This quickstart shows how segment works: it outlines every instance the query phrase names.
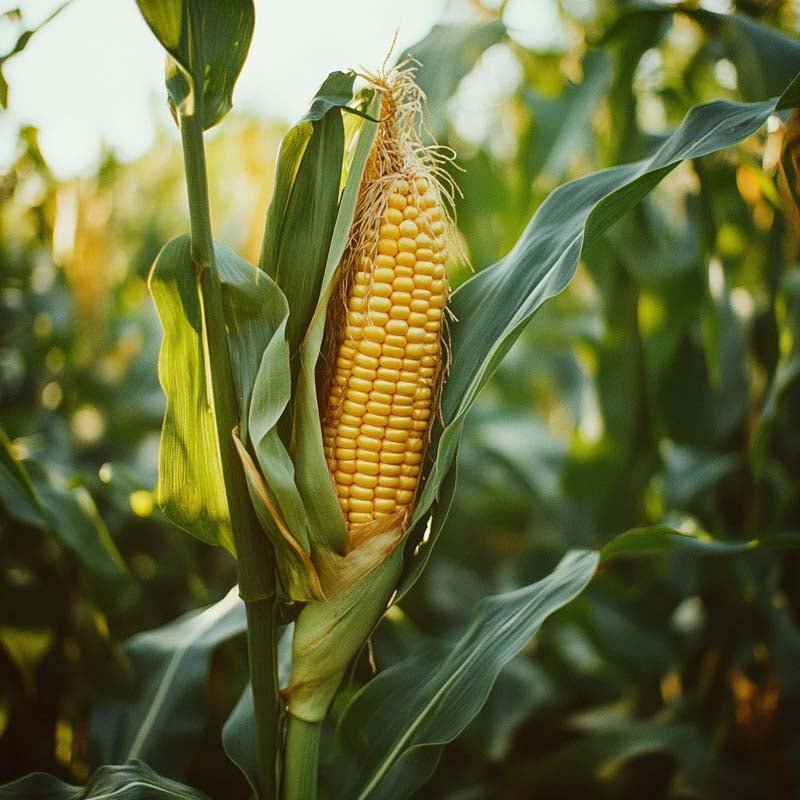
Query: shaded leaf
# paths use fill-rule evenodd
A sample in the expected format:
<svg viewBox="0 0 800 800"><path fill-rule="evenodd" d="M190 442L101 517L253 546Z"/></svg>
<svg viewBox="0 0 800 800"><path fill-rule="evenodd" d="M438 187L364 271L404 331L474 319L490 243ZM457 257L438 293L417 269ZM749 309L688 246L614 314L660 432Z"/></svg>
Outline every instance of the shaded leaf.
<svg viewBox="0 0 800 800"><path fill-rule="evenodd" d="M16 457L4 431L0 427L0 499L11 517L38 528L49 531L59 538L74 551L91 574L106 580L118 579L128 574L125 564L88 491L82 485L72 485L60 474L32 460L24 462Z"/></svg>
<svg viewBox="0 0 800 800"><path fill-rule="evenodd" d="M51 775L43 773L34 773L0 788L0 800L104 800L112 797L119 800L156 800L160 798L170 798L174 800L210 800L204 793L161 776L138 760L122 766L104 766L98 769L84 788L70 785Z"/></svg>
<svg viewBox="0 0 800 800"><path fill-rule="evenodd" d="M252 685L248 683L239 700L223 726L222 741L225 752L232 762L241 770L257 797L265 796L260 789L259 777L260 773L258 760L257 731L253 703ZM277 655L279 686L285 685L291 665L291 646L293 626L289 625L284 628L278 642L278 651Z"/></svg>
<svg viewBox="0 0 800 800"><path fill-rule="evenodd" d="M743 553L757 548L776 549L784 549L800 547L800 534L775 535L744 541L728 541L715 538L705 531L684 532L665 525L657 525L648 527L633 529L618 535L604 546L600 552L602 562L620 556L633 556L680 552L701 555L718 555Z"/></svg>
<svg viewBox="0 0 800 800"><path fill-rule="evenodd" d="M193 611L160 628L136 635L126 643L124 649L131 666L132 682L125 692L106 697L96 706L92 721L92 736L98 760L102 763L122 762L138 758L145 759L162 773L179 779L184 777L196 748L200 742L205 722L205 696L211 657L216 647L246 630L245 608L238 595L238 588L234 587L222 600L204 609Z"/></svg>
<svg viewBox="0 0 800 800"><path fill-rule="evenodd" d="M593 731L533 762L527 761L518 764L506 785L508 791L523 793L527 796L553 792L559 795L565 791L578 795L595 790L598 775L613 776L628 762L645 754L666 752L676 757L679 765L691 778L701 774L708 755L709 744L696 728L688 724L649 722L629 722L598 731Z"/></svg>

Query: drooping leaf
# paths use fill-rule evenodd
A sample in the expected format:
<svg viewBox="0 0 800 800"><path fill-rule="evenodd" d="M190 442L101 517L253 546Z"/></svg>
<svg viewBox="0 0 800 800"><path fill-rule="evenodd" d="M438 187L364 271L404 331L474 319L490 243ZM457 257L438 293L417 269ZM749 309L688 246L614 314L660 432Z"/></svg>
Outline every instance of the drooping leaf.
<svg viewBox="0 0 800 800"><path fill-rule="evenodd" d="M530 641L546 618L578 595L590 581L599 560L596 552L576 551L567 555L553 572L539 582L513 592L483 599L478 605L469 628L454 645L436 644L393 666L370 681L347 706L337 732L341 757L347 760L346 779L336 789L336 797L361 800L383 798L395 800L410 796L428 777L436 764L442 746L456 737L481 709L501 669Z"/></svg>
<svg viewBox="0 0 800 800"><path fill-rule="evenodd" d="M252 0L137 0L138 7L148 25L168 54L167 87L170 105L174 113L192 115L199 104L202 109L203 128L208 129L218 122L231 110L233 90L246 58L254 28L255 12ZM197 86L203 94L197 99L195 93Z"/></svg>
<svg viewBox="0 0 800 800"><path fill-rule="evenodd" d="M275 547L275 555L284 589L293 600L303 601L319 597L318 581L309 557L310 547L306 513L295 482L295 469L276 427L289 400L290 384L289 353L285 335L289 311L286 299L274 281L262 270L247 262L225 246L215 243L215 253L221 281L228 343L240 414L240 430L233 435L243 465L250 499L263 528ZM250 454L249 443L255 458Z"/></svg>
<svg viewBox="0 0 800 800"><path fill-rule="evenodd" d="M124 649L131 668L131 683L122 690L104 697L95 708L92 723L92 735L96 756L100 763L124 762L138 758L145 759L163 774L179 779L184 777L196 748L200 743L205 723L205 695L211 656L216 647L246 630L245 608L238 595L238 588L234 586L222 600L204 609L191 612L160 628L136 635L126 643Z"/></svg>
<svg viewBox="0 0 800 800"><path fill-rule="evenodd" d="M74 550L91 573L107 580L118 580L127 575L127 569L117 548L88 490L80 485L72 486L67 480L52 469L48 470L35 462L30 462L28 470L38 498L53 531Z"/></svg>
<svg viewBox="0 0 800 800"><path fill-rule="evenodd" d="M675 758L684 780L702 775L704 766L707 761L710 743L694 725L653 721L628 721L596 731L590 731L539 759L522 761L503 784L505 791L524 796L549 796L553 793L580 796L595 789L598 774L615 776L630 760L649 754L663 752Z"/></svg>
<svg viewBox="0 0 800 800"><path fill-rule="evenodd" d="M35 489L22 461L15 456L5 430L0 425L0 499L10 515L22 522L40 528L45 528L49 527L44 511L36 495Z"/></svg>
<svg viewBox="0 0 800 800"><path fill-rule="evenodd" d="M164 332L159 359L159 378L167 400L160 446L157 494L159 505L173 522L203 541L235 551L227 503L209 381L208 355L199 284L191 259L189 236L172 239L163 247L152 268L149 285Z"/></svg>
<svg viewBox="0 0 800 800"><path fill-rule="evenodd" d="M485 50L503 40L506 35L506 27L500 19L488 23L435 25L424 39L408 48L400 58L400 62L412 58L420 63L417 75L418 83L427 96L434 135L438 137L444 133L447 123L447 102L454 93L459 83L472 69Z"/></svg>
<svg viewBox="0 0 800 800"><path fill-rule="evenodd" d="M709 555L744 553L758 548L779 549L800 547L800 534L784 534L743 542L719 540L704 532L689 534L662 525L628 531L612 539L601 551L571 551L551 574L537 583L509 593L483 599L476 608L470 628L455 644L433 643L374 677L348 704L337 730L337 763L346 780L334 790L336 798L406 798L427 780L437 763L441 747L456 737L481 710L501 669L521 650L549 615L581 593L592 578L599 564L615 557L679 553Z"/></svg>
<svg viewBox="0 0 800 800"><path fill-rule="evenodd" d="M159 775L142 762L135 760L128 764L120 766L102 766L95 772L85 787L72 786L51 775L43 773L33 773L0 788L0 800L104 800L112 797L116 800L200 800L210 800L204 793Z"/></svg>
<svg viewBox="0 0 800 800"><path fill-rule="evenodd" d="M800 70L800 41L779 30L763 24L743 14L720 14L702 9L689 11L690 16L698 21L710 35L717 38L726 56L737 67L738 89L743 99L753 101L781 93Z"/></svg>
<svg viewBox="0 0 800 800"><path fill-rule="evenodd" d="M800 70L800 42L779 29L764 24L744 14L727 14L689 7L685 5L667 6L645 1L630 3L597 44L603 45L612 42L621 36L638 37L655 26L659 26L675 14L682 14L697 22L705 31L717 57L726 57L737 69L738 89L743 100L756 101L781 93Z"/></svg>

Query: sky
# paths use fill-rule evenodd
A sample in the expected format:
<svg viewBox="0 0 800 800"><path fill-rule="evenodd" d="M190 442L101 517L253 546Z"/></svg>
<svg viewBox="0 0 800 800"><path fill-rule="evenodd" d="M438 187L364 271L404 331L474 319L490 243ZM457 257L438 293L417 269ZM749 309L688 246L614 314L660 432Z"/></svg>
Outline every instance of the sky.
<svg viewBox="0 0 800 800"><path fill-rule="evenodd" d="M20 124L34 124L39 130L41 148L53 171L61 178L90 173L97 165L103 143L123 160L135 159L153 145L158 129L174 130L166 105L163 81L164 54L139 14L134 0L74 0L60 15L35 35L24 51L8 61L3 70L10 86L8 112L0 112L0 170L12 163ZM363 66L373 69L381 64L397 31L397 53L422 38L436 22L459 13L455 0L256 0L256 25L250 52L233 97L235 110L257 116L294 120L302 115L324 77L332 70ZM560 34L554 0L512 0L505 18L527 44L542 45ZM0 13L20 6L28 26L39 23L60 3L56 0L0 0ZM8 51L17 37L8 23L0 26L0 53ZM489 77L484 88L490 92L496 82Z"/></svg>

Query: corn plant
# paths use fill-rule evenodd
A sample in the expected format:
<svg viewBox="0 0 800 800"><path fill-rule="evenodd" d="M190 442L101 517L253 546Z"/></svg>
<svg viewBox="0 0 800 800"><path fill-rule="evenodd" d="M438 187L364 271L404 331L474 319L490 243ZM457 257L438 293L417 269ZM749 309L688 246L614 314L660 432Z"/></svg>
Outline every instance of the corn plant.
<svg viewBox="0 0 800 800"><path fill-rule="evenodd" d="M255 16L251 0L137 0L140 11L167 54L166 85L169 105L182 139L191 232L167 242L153 265L149 285L164 331L158 369L167 404L160 445L158 494L160 506L173 522L207 544L223 548L237 560L239 605L235 591L203 614L178 621L170 633L185 643L153 672L166 687L169 674L206 660L213 644L246 627L250 685L222 732L226 751L246 776L256 798L316 799L321 741L333 753L338 773L326 792L336 798L407 798L430 777L444 745L459 735L484 705L498 675L552 614L579 595L607 560L653 551L726 553L797 544L793 537L728 542L663 526L627 531L599 550L570 550L551 573L530 586L481 600L464 635L450 645L424 650L378 675L351 696L339 689L382 617L413 588L446 524L456 485L456 462L466 415L500 363L542 304L562 291L573 277L582 254L679 164L734 145L800 103L799 54L793 42L773 97L745 103L718 100L692 109L679 127L639 161L615 166L562 185L547 196L508 255L449 292L447 267L456 268L463 252L451 211L457 180L450 177L451 154L431 141L427 122L441 114L434 91L425 99L407 59L374 75L335 71L324 80L304 117L286 134L280 149L259 264L251 264L212 237L203 132L222 121L232 106L233 89L249 48ZM158 756L150 734L181 698L164 694L147 714L117 732L128 744L126 767L100 769L85 790L87 798L142 785L147 796L202 796L159 776L143 764ZM41 508L34 487L6 446L7 466L32 512ZM38 775L8 789L10 798L51 790L54 796L75 796ZM321 737L338 694L342 705L333 742Z"/></svg>

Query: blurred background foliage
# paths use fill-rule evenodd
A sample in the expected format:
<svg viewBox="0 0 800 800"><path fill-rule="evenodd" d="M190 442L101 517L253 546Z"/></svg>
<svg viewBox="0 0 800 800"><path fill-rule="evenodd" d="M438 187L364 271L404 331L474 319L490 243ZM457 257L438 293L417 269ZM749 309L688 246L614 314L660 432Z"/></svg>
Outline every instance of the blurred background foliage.
<svg viewBox="0 0 800 800"><path fill-rule="evenodd" d="M353 676L358 681L434 638L458 634L479 597L529 583L546 573L570 546L598 547L626 528L662 523L733 540L800 531L800 219L796 204L799 124L776 119L737 149L683 165L588 252L569 288L544 307L512 350L469 418L459 464L459 486L448 526L418 587L386 619ZM236 578L233 561L172 527L153 504L162 398L155 371L160 330L146 287L148 269L163 242L187 228L179 147L165 137L141 160L121 164L108 155L94 177L57 181L37 148L37 131L24 129L12 169L0 178L0 407L4 432L0 464L0 782L39 769L82 783L104 747L90 741L90 718L135 685L141 664L126 639L224 596ZM599 798L795 798L800 790L800 558L789 551L707 559L677 555L608 565L583 596L548 622L535 642L503 672L486 708L462 737L446 749L433 780L418 796L466 800L573 796ZM741 0L728 6L738 17L717 17L699 6L561 0L560 13L569 45L555 52L532 51L519 42L502 6L474 1L464 25L439 26L415 48L437 136L459 153L457 220L475 271L506 254L548 192L569 178L646 155L697 103L721 97L756 101L779 93L792 76L781 72L780 46L797 36L798 5L780 0ZM255 263L282 126L234 116L208 142L215 235ZM223 754L219 732L247 680L243 641L220 634L210 648L205 720L196 721L190 754L175 775L215 797L247 797L246 783ZM768 69L754 67L753 47L776 60ZM452 265L454 285L470 275L466 265Z"/></svg>

